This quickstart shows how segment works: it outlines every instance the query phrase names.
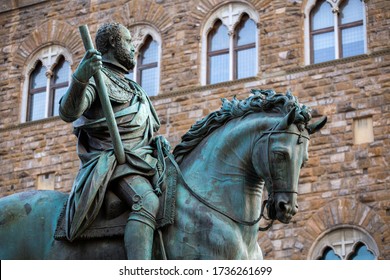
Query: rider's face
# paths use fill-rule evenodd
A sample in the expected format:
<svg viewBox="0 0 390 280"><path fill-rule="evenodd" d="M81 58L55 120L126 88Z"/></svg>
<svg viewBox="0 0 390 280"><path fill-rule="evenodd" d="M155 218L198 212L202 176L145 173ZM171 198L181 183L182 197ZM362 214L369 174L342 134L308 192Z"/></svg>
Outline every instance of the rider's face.
<svg viewBox="0 0 390 280"><path fill-rule="evenodd" d="M115 57L126 69L130 70L134 68L135 64L135 58L134 60L135 53L135 49L131 39L132 39L130 32L125 28L121 28L120 31L121 36L120 37L121 39L117 42L115 50Z"/></svg>

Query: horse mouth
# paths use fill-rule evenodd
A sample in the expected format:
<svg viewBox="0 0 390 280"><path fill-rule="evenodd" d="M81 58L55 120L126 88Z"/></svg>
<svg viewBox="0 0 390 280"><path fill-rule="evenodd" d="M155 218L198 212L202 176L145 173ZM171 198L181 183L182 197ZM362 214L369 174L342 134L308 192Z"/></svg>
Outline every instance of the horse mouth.
<svg viewBox="0 0 390 280"><path fill-rule="evenodd" d="M277 220L281 222L282 223L286 224L290 223L291 219L292 219L293 215L289 214L284 214L284 213L280 215L277 215Z"/></svg>
<svg viewBox="0 0 390 280"><path fill-rule="evenodd" d="M267 210L269 219L281 221L279 222L286 224L290 223L291 220L294 215L295 214L284 211L280 210L282 209L277 209L275 203L270 203L272 204L267 205Z"/></svg>

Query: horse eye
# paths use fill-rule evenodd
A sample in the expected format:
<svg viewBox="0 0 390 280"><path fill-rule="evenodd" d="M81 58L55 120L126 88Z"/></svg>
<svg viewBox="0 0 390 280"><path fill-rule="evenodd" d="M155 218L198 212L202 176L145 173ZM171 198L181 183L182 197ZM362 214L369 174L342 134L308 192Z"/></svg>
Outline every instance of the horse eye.
<svg viewBox="0 0 390 280"><path fill-rule="evenodd" d="M275 159L278 161L282 161L286 159L287 157L285 153L284 152L276 151L275 150L274 155Z"/></svg>

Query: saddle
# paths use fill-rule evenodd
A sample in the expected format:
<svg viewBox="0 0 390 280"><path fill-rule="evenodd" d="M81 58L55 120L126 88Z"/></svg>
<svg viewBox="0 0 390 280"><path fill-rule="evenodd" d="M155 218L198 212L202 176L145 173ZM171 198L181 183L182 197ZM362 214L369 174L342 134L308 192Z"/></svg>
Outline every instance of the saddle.
<svg viewBox="0 0 390 280"><path fill-rule="evenodd" d="M112 192L109 189L106 194L103 206L95 220L76 240L81 240L97 238L123 237L125 228L130 211L126 205ZM158 229L174 223L175 216L175 211L176 193L178 173L175 166L172 163L170 158L165 158L165 164L166 168L164 176L163 185L162 189L164 190L160 198L160 207L156 219ZM57 240L67 240L65 229L65 220L66 202L59 217L54 237Z"/></svg>

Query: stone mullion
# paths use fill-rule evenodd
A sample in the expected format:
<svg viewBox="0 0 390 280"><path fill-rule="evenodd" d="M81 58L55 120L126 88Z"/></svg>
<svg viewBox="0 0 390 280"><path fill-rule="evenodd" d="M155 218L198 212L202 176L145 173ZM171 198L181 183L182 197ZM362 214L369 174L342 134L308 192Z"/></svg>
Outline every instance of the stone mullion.
<svg viewBox="0 0 390 280"><path fill-rule="evenodd" d="M229 31L228 33L229 39L229 79L230 81L234 79L234 43L234 33L233 31Z"/></svg>
<svg viewBox="0 0 390 280"><path fill-rule="evenodd" d="M53 72L50 70L48 70L45 74L47 78L46 87L45 105L45 118L48 118L49 116L50 97L51 85L51 77L53 76Z"/></svg>
<svg viewBox="0 0 390 280"><path fill-rule="evenodd" d="M341 36L339 26L339 9L337 8L335 8L331 11L333 12L334 20L334 30L335 48L335 59L339 59L340 57L340 50L341 46L340 45L341 41L340 40Z"/></svg>

